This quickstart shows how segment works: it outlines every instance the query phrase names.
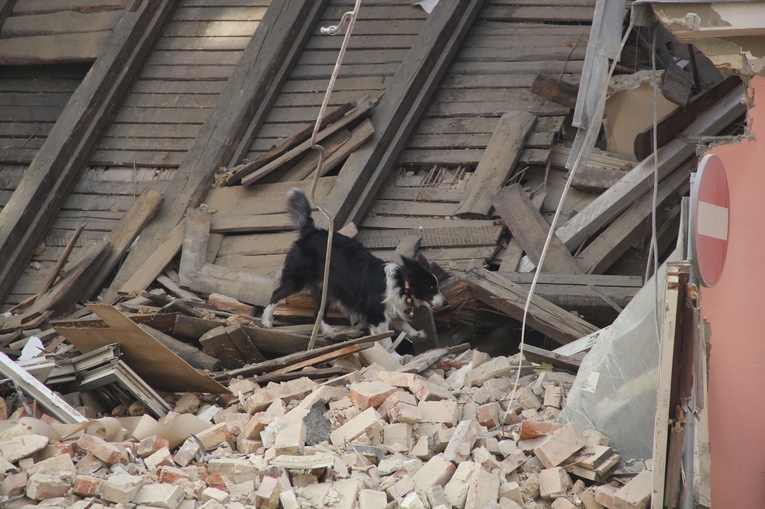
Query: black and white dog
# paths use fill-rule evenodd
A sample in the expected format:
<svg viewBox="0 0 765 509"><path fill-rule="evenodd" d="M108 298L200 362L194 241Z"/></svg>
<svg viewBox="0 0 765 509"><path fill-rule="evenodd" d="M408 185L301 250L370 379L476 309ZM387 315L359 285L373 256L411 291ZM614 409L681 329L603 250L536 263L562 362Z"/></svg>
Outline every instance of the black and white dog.
<svg viewBox="0 0 765 509"><path fill-rule="evenodd" d="M329 302L338 306L352 322L368 326L372 335L393 329L403 331L412 339L423 338L424 333L413 328L409 322L416 304L426 304L435 309L445 306L446 300L439 291L437 278L431 271L425 257L419 256L417 260L402 257L402 264L384 262L370 253L360 242L340 234L335 234L332 248L328 295ZM300 189L292 188L287 195L287 210L300 235L287 253L279 284L272 294L269 305L265 308L261 320L264 327L272 327L275 306L283 299L307 288L320 293L324 270L328 234L326 230L317 228L311 216L311 207L304 193ZM333 330L322 318L322 330L327 333Z"/></svg>

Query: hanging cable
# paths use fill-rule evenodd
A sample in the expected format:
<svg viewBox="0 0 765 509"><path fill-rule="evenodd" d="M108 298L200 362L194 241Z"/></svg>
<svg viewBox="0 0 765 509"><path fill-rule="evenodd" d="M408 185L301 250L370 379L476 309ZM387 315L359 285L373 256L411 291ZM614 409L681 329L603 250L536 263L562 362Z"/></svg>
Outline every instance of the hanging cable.
<svg viewBox="0 0 765 509"><path fill-rule="evenodd" d="M571 169L560 198L541 253L539 259L524 306L521 327L521 337L519 347L518 367L513 387L502 422L506 421L506 416L512 409L519 383L523 359L523 351L525 343L525 337L527 317L530 306L549 246L553 236L566 198L576 171L579 167L584 153L583 148L588 146L592 137L600 131L600 122L590 121L586 130L584 140L578 152ZM609 69L606 86L598 96L598 107L594 111L602 111L607 95L607 86L618 62L614 59ZM634 21L630 17L630 22L620 43L620 54L634 25Z"/></svg>
<svg viewBox="0 0 765 509"><path fill-rule="evenodd" d="M315 192L326 154L325 148L315 142L322 122L344 57L361 4L361 0L356 0L353 11L346 12L342 17L338 25L322 28L320 33L333 35L347 24L347 28L317 119L311 137L311 148L319 151L319 156L316 170L313 179L310 192L310 197L312 201L327 220L327 243L320 306L308 345L309 351L314 349L319 329L323 319L327 304L328 281L330 271L332 246L334 234L334 216L315 198Z"/></svg>
<svg viewBox="0 0 765 509"><path fill-rule="evenodd" d="M656 69L656 42L658 30L654 28L651 39L651 65L652 71L653 115L652 122L653 178L652 194L651 227L652 236L651 236L648 259L646 265L644 282L649 278L649 267L653 266L655 309L655 325L657 342L661 343L661 311L659 303L659 282L657 277L659 265L658 260L659 255L658 249L656 207L657 209L659 176L658 173L658 137L657 133L658 127L658 79Z"/></svg>

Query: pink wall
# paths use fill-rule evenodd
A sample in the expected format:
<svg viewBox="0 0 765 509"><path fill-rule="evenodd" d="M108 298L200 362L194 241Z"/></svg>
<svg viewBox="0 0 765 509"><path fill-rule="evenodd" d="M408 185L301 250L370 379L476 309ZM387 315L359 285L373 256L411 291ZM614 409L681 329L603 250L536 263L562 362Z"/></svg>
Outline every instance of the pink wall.
<svg viewBox="0 0 765 509"><path fill-rule="evenodd" d="M710 440L712 463L712 508L765 508L765 77L755 77L750 84L755 106L749 110L750 132L760 140L750 140L715 148L711 151L719 156L726 167L731 195L729 246L724 273L716 287L702 290L702 314L712 327L709 384Z"/></svg>

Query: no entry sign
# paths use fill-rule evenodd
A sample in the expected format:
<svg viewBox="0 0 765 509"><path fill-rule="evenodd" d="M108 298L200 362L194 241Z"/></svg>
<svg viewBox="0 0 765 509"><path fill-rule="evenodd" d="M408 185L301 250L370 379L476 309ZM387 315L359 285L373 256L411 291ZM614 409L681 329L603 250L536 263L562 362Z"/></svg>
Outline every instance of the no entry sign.
<svg viewBox="0 0 765 509"><path fill-rule="evenodd" d="M691 230L690 241L692 264L699 282L704 286L711 287L717 284L722 274L727 253L729 233L730 196L725 168L719 157L710 153L704 157L699 165L691 191L690 210Z"/></svg>

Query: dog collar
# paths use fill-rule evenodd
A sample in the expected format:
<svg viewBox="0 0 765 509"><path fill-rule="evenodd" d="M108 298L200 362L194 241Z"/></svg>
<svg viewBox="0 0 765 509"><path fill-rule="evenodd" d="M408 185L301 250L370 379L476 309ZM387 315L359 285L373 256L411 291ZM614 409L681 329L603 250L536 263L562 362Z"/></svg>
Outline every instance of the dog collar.
<svg viewBox="0 0 765 509"><path fill-rule="evenodd" d="M405 303L407 306L403 312L411 319L414 315L414 299L410 294L410 290L408 280L404 279L404 285L403 292L405 297L404 298Z"/></svg>

